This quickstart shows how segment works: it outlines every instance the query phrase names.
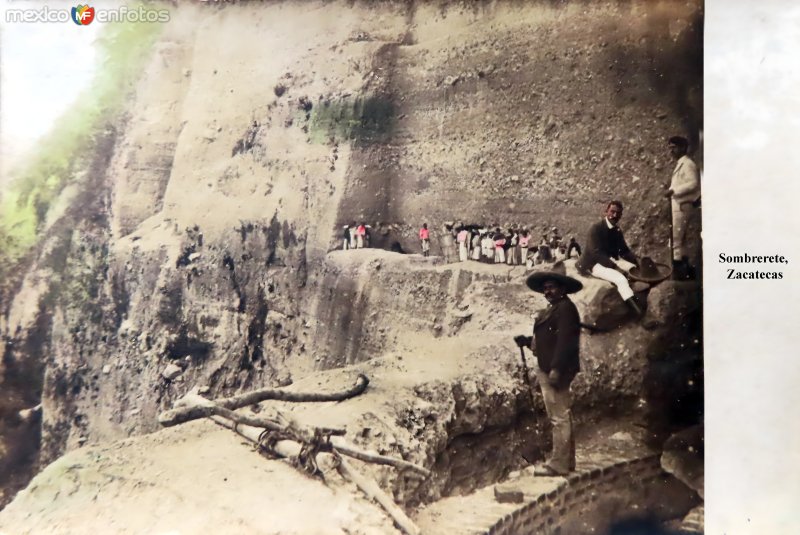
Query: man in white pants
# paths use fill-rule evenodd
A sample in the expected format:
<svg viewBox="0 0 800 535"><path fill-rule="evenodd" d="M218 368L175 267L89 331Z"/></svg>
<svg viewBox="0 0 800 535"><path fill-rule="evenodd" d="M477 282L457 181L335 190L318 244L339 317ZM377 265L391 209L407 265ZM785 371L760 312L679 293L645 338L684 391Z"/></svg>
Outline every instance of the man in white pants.
<svg viewBox="0 0 800 535"><path fill-rule="evenodd" d="M637 317L641 317L643 313L636 300L627 278L623 272L627 272L632 268L638 265L638 260L628 247L624 239L622 232L617 225L623 215L623 206L621 202L616 200L608 203L604 219L593 225L590 229L585 250L575 265L581 273L608 281L615 285L621 296Z"/></svg>
<svg viewBox="0 0 800 535"><path fill-rule="evenodd" d="M694 278L694 269L690 264L689 259L690 249L687 238L687 228L691 217L696 209L694 205L700 197L700 179L696 164L687 156L688 146L688 140L680 135L669 138L668 144L672 156L676 161L676 166L672 174L670 186L665 196L671 199L672 224L673 276L676 280L689 280Z"/></svg>
<svg viewBox="0 0 800 535"><path fill-rule="evenodd" d="M458 248L459 252L459 260L463 262L467 261L468 257L468 251L470 236L470 234L468 230L462 227L459 227L457 235Z"/></svg>

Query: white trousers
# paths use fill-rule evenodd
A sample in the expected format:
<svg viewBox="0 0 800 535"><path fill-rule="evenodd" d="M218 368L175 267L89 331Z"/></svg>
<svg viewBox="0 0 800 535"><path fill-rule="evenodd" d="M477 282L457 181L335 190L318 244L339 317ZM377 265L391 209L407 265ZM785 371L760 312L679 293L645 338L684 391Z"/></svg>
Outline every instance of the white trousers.
<svg viewBox="0 0 800 535"><path fill-rule="evenodd" d="M507 265L515 265L518 263L516 259L516 248L517 247L513 246L509 248L506 260Z"/></svg>
<svg viewBox="0 0 800 535"><path fill-rule="evenodd" d="M623 273L615 269L605 267L598 263L592 268L591 273L594 277L605 280L614 284L623 300L631 298L634 294L627 279ZM616 260L612 258L612 262L622 269L628 271L636 265L622 259Z"/></svg>
<svg viewBox="0 0 800 535"><path fill-rule="evenodd" d="M689 220L694 209L691 203L686 202L679 206L675 203L672 204L673 240L673 260L680 260L684 256L689 256L689 247L686 239Z"/></svg>

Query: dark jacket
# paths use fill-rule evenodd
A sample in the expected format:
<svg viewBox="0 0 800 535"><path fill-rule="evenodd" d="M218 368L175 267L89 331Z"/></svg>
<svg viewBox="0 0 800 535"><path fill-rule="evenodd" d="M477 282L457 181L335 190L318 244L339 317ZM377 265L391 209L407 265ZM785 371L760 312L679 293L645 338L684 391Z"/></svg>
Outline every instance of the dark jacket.
<svg viewBox="0 0 800 535"><path fill-rule="evenodd" d="M638 261L626 244L622 232L617 226L609 229L605 219L591 226L589 233L585 251L576 263L576 267L583 272L590 272L596 264L613 269L615 265L611 262L611 258L617 259L622 258L638 266Z"/></svg>
<svg viewBox="0 0 800 535"><path fill-rule="evenodd" d="M553 369L558 370L561 376L560 387L568 386L580 369L579 359L580 318L576 306L567 296L547 308L537 319L534 325L534 334L537 358L539 367L543 372L548 373Z"/></svg>
<svg viewBox="0 0 800 535"><path fill-rule="evenodd" d="M567 258L571 258L571 256L573 249L576 251L578 256L581 256L582 252L582 250L580 246L577 242L573 241L571 241L567 249L567 253L566 254Z"/></svg>

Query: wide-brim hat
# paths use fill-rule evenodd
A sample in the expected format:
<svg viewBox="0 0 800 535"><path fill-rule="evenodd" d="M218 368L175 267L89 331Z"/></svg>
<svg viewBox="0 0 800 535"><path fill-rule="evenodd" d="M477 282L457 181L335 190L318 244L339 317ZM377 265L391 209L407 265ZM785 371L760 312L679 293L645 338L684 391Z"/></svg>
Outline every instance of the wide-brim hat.
<svg viewBox="0 0 800 535"><path fill-rule="evenodd" d="M650 257L643 257L640 261L640 265L630 269L629 274L631 279L638 281L652 283L660 282L670 277L673 268L664 264L654 262Z"/></svg>
<svg viewBox="0 0 800 535"><path fill-rule="evenodd" d="M583 288L583 284L578 280L565 274L567 273L563 262L557 262L547 271L541 271L531 274L526 281L526 285L533 291L539 293L543 293L543 286L546 281L553 280L557 282L565 289L565 293L570 294L578 292Z"/></svg>

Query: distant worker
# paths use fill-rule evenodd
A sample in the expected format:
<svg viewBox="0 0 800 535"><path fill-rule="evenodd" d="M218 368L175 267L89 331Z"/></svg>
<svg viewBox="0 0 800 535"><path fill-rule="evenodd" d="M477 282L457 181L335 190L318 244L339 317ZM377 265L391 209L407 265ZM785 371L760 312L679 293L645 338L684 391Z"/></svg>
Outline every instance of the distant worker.
<svg viewBox="0 0 800 535"><path fill-rule="evenodd" d="M672 249L673 279L678 280L690 280L695 278L695 268L689 263L690 244L687 238L687 230L689 222L695 212L700 196L700 177L696 164L687 156L688 146L688 141L685 137L676 136L669 138L668 145L672 156L677 162L672 174L670 186L665 196L671 199L672 227Z"/></svg>
<svg viewBox="0 0 800 535"><path fill-rule="evenodd" d="M572 425L572 400L569 386L580 369L579 353L580 329L580 318L576 306L566 295L582 290L582 283L566 275L563 263L558 263L549 271L538 272L529 276L526 283L533 292L542 293L549 304L547 308L539 313L533 323L533 337L521 335L513 338L520 348L529 348L536 356L537 364L535 372L541 389L547 414L552 426L552 455L540 466L534 466L534 474L544 476L564 476L576 468L575 447Z"/></svg>
<svg viewBox="0 0 800 535"><path fill-rule="evenodd" d="M562 262L567 259L567 251L565 243L560 243L553 252L555 262Z"/></svg>
<svg viewBox="0 0 800 535"><path fill-rule="evenodd" d="M442 231L440 237L440 245L445 263L450 263L455 261L456 255L452 224L446 223L442 226Z"/></svg>
<svg viewBox="0 0 800 535"><path fill-rule="evenodd" d="M471 239L471 259L477 261L481 261L481 233L477 231L473 231Z"/></svg>
<svg viewBox="0 0 800 535"><path fill-rule="evenodd" d="M494 237L494 248L495 252L494 263L505 263L505 250L506 238L502 233L500 228L497 228Z"/></svg>
<svg viewBox="0 0 800 535"><path fill-rule="evenodd" d="M576 264L579 271L610 282L616 286L621 297L638 318L644 314L635 299L633 291L625 274L632 268L638 265L638 260L629 248L618 225L623 213L623 206L621 202L615 200L608 203L603 219L591 227L587 238L586 253L580 257Z"/></svg>
<svg viewBox="0 0 800 535"><path fill-rule="evenodd" d="M429 231L427 227L427 223L423 223L422 227L419 231L419 237L421 244L422 252L423 256L428 257L430 248Z"/></svg>
<svg viewBox="0 0 800 535"><path fill-rule="evenodd" d="M366 227L364 221L357 227L356 234L356 248L360 249L365 247Z"/></svg>
<svg viewBox="0 0 800 535"><path fill-rule="evenodd" d="M549 263L553 261L552 251L550 244L551 241L548 237L547 233L542 235L542 240L538 248L538 255L539 263Z"/></svg>
<svg viewBox="0 0 800 535"><path fill-rule="evenodd" d="M493 233L489 232L487 229L481 242L481 260L485 263L493 263L495 256L495 245L493 235Z"/></svg>
<svg viewBox="0 0 800 535"><path fill-rule="evenodd" d="M518 264L518 251L519 235L514 227L508 230L508 239L506 245L506 263L513 266Z"/></svg>
<svg viewBox="0 0 800 535"><path fill-rule="evenodd" d="M350 229L349 225L344 225L343 228L343 250L347 250L351 247L349 247L350 243Z"/></svg>
<svg viewBox="0 0 800 535"><path fill-rule="evenodd" d="M354 220L349 227L349 245L350 249L355 249L357 244L357 236L356 238L357 230L357 226Z"/></svg>
<svg viewBox="0 0 800 535"><path fill-rule="evenodd" d="M573 250L576 252L576 256L581 256L582 252L581 248L574 236L570 236L570 240L568 244L567 251L567 255L566 253L567 258L572 258L572 254Z"/></svg>
<svg viewBox="0 0 800 535"><path fill-rule="evenodd" d="M368 248L372 246L371 239L372 241L371 226L369 225L363 225L365 226L364 235L364 246Z"/></svg>
<svg viewBox="0 0 800 535"><path fill-rule="evenodd" d="M553 236L550 239L549 244L552 250L554 251L558 248L561 243L561 237L557 227L552 227L551 231Z"/></svg>
<svg viewBox="0 0 800 535"><path fill-rule="evenodd" d="M462 227L458 229L457 239L459 255L459 260L463 262L467 261L468 257L468 250L470 238L469 231L465 228Z"/></svg>
<svg viewBox="0 0 800 535"><path fill-rule="evenodd" d="M528 250L530 237L529 233L527 229L523 229L519 237L520 259L520 263L524 265L527 263L528 255Z"/></svg>

